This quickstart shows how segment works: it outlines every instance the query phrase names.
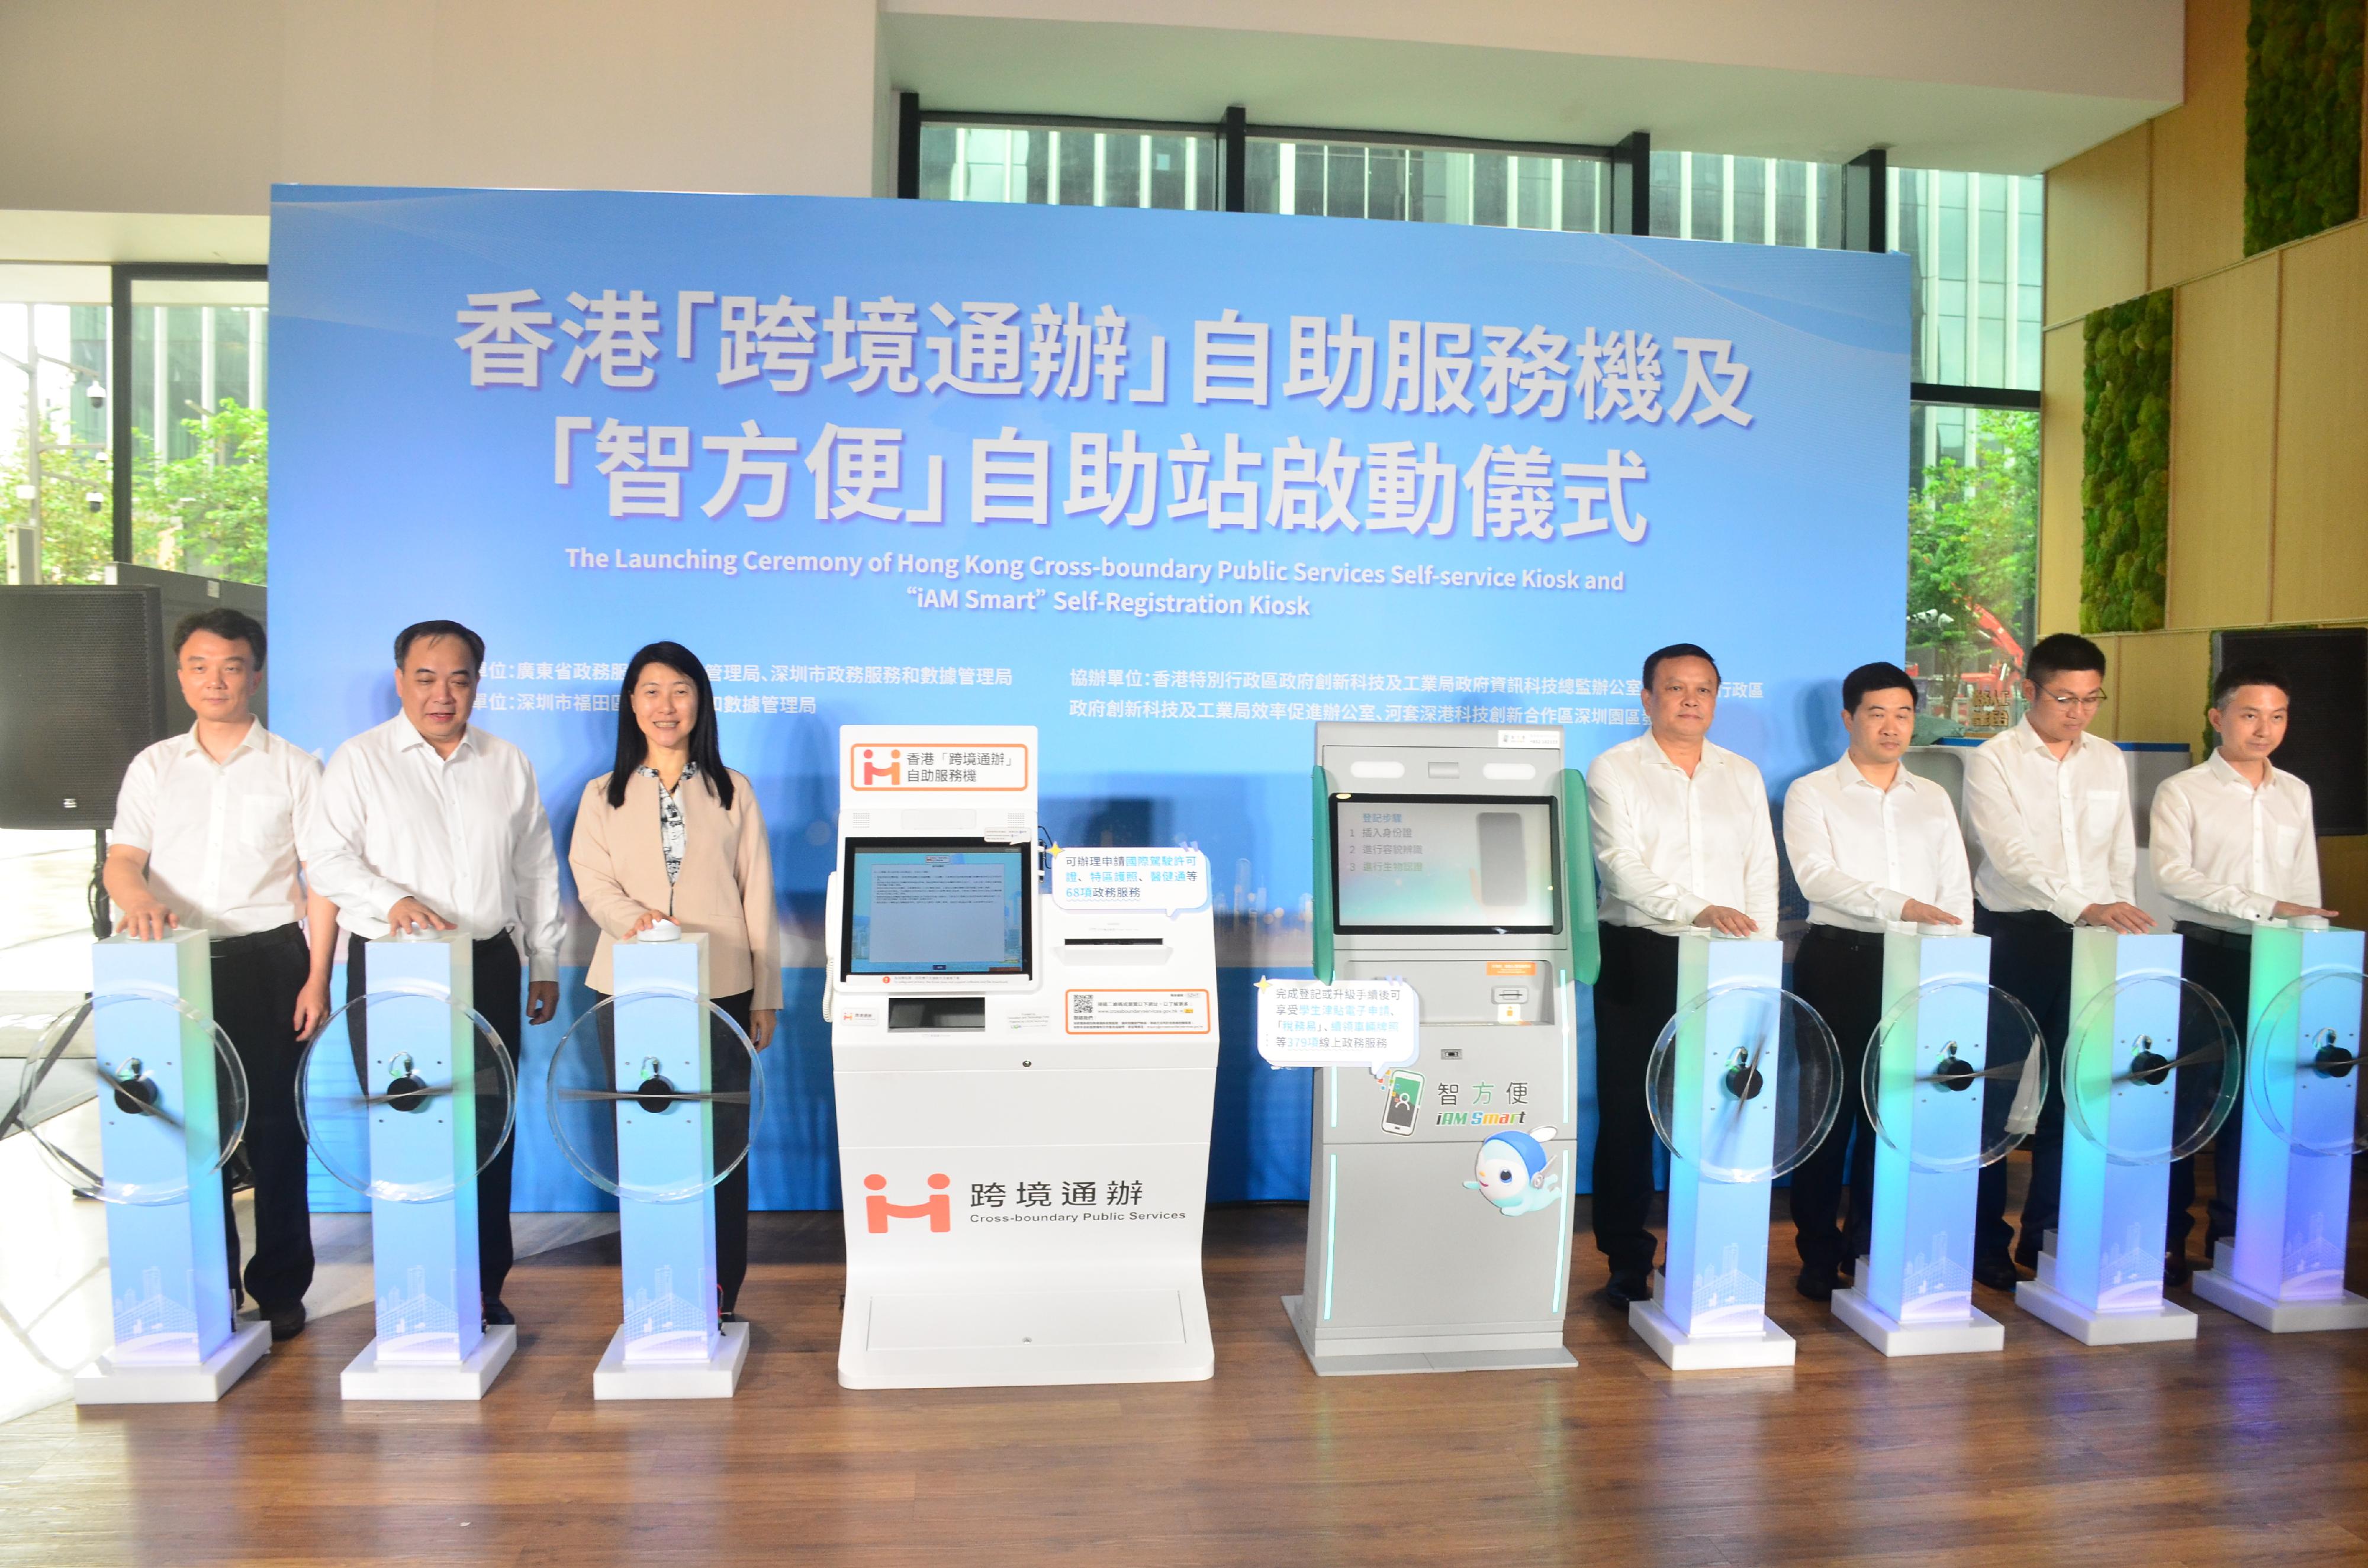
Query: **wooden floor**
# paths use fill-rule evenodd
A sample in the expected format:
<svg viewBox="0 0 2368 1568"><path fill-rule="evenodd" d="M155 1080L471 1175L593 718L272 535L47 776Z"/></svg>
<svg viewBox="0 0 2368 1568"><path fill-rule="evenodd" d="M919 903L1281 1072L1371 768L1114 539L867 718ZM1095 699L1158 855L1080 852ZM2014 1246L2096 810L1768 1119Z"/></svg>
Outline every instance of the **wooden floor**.
<svg viewBox="0 0 2368 1568"><path fill-rule="evenodd" d="M2206 1306L2192 1344L2085 1350L1984 1290L1978 1303L2009 1324L2004 1354L1887 1362L1790 1289L1790 1237L1779 1235L1773 1317L1801 1342L1791 1371L1671 1375L1589 1294L1605 1276L1581 1236L1567 1335L1576 1371L1318 1380L1308 1371L1278 1302L1301 1272L1304 1210L1258 1205L1212 1213L1206 1267L1219 1371L1212 1382L1075 1389L854 1392L834 1381L841 1250L837 1215L759 1215L745 1308L757 1326L749 1370L733 1402L595 1406L590 1372L614 1324L615 1239L585 1242L522 1262L507 1294L524 1324L519 1353L483 1405L344 1405L336 1373L372 1332L365 1309L328 1316L271 1357L218 1406L43 1411L0 1427L0 1562L38 1564L590 1563L1672 1563L1967 1562L2031 1565L2368 1562L2368 1335L2269 1335ZM2356 1228L2353 1275L2368 1254Z"/></svg>

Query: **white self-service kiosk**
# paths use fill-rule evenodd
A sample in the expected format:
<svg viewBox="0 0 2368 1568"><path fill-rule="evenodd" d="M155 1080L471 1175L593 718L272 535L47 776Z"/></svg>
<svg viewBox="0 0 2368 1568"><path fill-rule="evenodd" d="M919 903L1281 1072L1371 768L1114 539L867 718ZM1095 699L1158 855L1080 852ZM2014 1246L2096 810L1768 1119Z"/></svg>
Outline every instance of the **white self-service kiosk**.
<svg viewBox="0 0 2368 1568"><path fill-rule="evenodd" d="M826 894L827 978L848 1258L839 1381L853 1388L981 1386L1196 1380L1214 1369L1200 1256L1217 1050L1213 934L1205 861L1195 849L1096 849L1051 858L1039 848L1037 736L1033 727L851 726L841 729L838 861Z"/></svg>

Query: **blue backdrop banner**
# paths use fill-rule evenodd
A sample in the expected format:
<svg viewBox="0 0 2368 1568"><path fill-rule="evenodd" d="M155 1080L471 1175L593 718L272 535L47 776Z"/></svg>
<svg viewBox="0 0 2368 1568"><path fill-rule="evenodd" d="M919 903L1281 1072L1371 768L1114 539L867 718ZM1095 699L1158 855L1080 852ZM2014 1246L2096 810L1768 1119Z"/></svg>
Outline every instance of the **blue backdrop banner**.
<svg viewBox="0 0 2368 1568"><path fill-rule="evenodd" d="M274 719L288 736L324 752L393 711L391 634L419 618L459 618L489 641L477 720L533 756L564 856L579 791L612 756L623 665L648 640L688 642L714 677L725 757L757 784L786 906L789 1002L752 1177L758 1207L832 1207L837 1193L827 1032L819 1016L819 911L835 835L834 733L840 723L937 722L1041 725L1046 823L1064 842L1195 845L1214 867L1227 994L1212 1197L1304 1197L1306 1074L1269 1072L1251 1050L1248 982L1307 964L1311 723L1326 718L1563 725L1574 766L1637 730L1640 656L1673 640L1709 645L1725 678L1715 736L1783 784L1834 753L1839 674L1903 651L1909 273L1905 256L1563 233L1203 213L826 199L282 187L275 192L272 266ZM517 1207L598 1207L550 1142L538 1090L558 1029L582 1005L591 932L574 905L563 1020L525 1041Z"/></svg>

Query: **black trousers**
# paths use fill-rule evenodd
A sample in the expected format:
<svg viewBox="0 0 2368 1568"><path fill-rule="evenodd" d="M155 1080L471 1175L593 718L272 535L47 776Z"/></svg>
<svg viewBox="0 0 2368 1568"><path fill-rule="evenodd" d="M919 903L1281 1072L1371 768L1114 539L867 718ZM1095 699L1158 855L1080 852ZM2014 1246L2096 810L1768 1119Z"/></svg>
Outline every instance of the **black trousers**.
<svg viewBox="0 0 2368 1568"><path fill-rule="evenodd" d="M2221 1002L2241 1040L2248 1027L2251 937L2181 921L2176 928L2182 937L2182 974ZM2207 1209L2206 1253L2221 1239L2234 1235L2240 1167L2244 1106L2240 1096L2212 1148L2215 1188ZM2166 1250L2183 1255L2194 1223L2192 1210L2195 1194L2194 1156L2172 1164Z"/></svg>
<svg viewBox="0 0 2368 1568"><path fill-rule="evenodd" d="M2046 1231L2055 1225L2060 1199L2064 1120L2062 1098L2057 1087L2066 1034L2074 927L2044 912L1994 912L1976 903L1975 932L1992 937L1991 983L2016 997L2031 1011L2048 1047L2049 1092L2035 1131L2026 1144L2032 1155L2031 1176L2017 1236L2004 1220L2008 1183L2008 1163L2002 1160L1982 1168L1978 1180L1974 1243L1976 1257L2013 1253L2028 1265L2037 1256Z"/></svg>
<svg viewBox="0 0 2368 1568"><path fill-rule="evenodd" d="M518 950L508 934L474 941L472 951L473 1007L500 1037L515 1076L523 1028L522 969ZM482 1296L488 1301L497 1301L514 1258L509 1211L516 1139L515 1131L501 1146L476 1178ZM366 942L353 936L348 945L347 994L349 1001L367 993ZM349 1014L349 1036L359 1061L366 1055L366 1007ZM495 1128L480 1133L489 1138Z"/></svg>
<svg viewBox="0 0 2368 1568"><path fill-rule="evenodd" d="M1829 1136L1793 1172L1789 1200L1801 1259L1805 1266L1847 1267L1865 1255L1870 1244L1875 1138L1862 1103L1862 1064L1871 1037L1882 1016L1884 937L1825 925L1812 925L1800 945L1793 968L1793 990L1823 1018L1835 1036L1843 1064L1841 1107ZM1847 1222L1837 1228L1845 1176L1850 1191Z"/></svg>
<svg viewBox="0 0 2368 1568"><path fill-rule="evenodd" d="M1597 1247L1609 1260L1613 1276L1640 1281L1652 1268L1658 1243L1645 1225L1652 1196L1655 1138L1645 1103L1645 1070L1652 1047L1675 1011L1679 952L1679 938L1645 929L1607 924L1600 927L1601 971L1594 989L1599 1127L1593 1166L1593 1223Z"/></svg>
<svg viewBox="0 0 2368 1568"><path fill-rule="evenodd" d="M292 1016L310 971L310 950L301 927L292 923L266 932L215 940L210 953L214 1017L237 1051L247 1083L247 1118L242 1151L253 1180L255 1250L245 1269L245 1292L266 1315L301 1303L314 1275L307 1187L307 1146L297 1117L298 1069L302 1048L296 1037ZM229 1195L230 1173L224 1169L227 1253L232 1289L240 1289L241 1239Z"/></svg>
<svg viewBox="0 0 2368 1568"><path fill-rule="evenodd" d="M741 1157L732 1172L715 1186L715 1233L718 1290L721 1311L733 1312L746 1273L749 1191L748 1160ZM710 1017L708 1020L713 1091L720 1093L746 1093L750 1089L748 1052ZM717 1103L713 1108L713 1144L719 1160L734 1158L748 1147L750 1106ZM752 991L714 999L714 1004L746 1032L751 1028ZM614 1009L601 1009L597 1027L604 1060L614 1066Z"/></svg>

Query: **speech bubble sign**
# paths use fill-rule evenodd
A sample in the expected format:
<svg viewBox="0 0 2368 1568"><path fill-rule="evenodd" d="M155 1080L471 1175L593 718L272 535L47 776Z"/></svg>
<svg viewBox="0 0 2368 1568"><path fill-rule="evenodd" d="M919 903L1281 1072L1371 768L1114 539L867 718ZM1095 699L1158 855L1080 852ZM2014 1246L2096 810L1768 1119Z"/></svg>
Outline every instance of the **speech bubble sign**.
<svg viewBox="0 0 2368 1568"><path fill-rule="evenodd" d="M1408 982L1394 979L1357 980L1328 984L1313 980L1281 980L1260 979L1257 1009L1257 1041L1259 1054L1274 1067L1358 1066L1376 1073L1413 1063L1418 1057L1419 998Z"/></svg>
<svg viewBox="0 0 2368 1568"><path fill-rule="evenodd" d="M1055 905L1068 911L1150 911L1172 916L1210 907L1211 880L1206 858L1195 848L1064 848L1053 858L1050 887Z"/></svg>

